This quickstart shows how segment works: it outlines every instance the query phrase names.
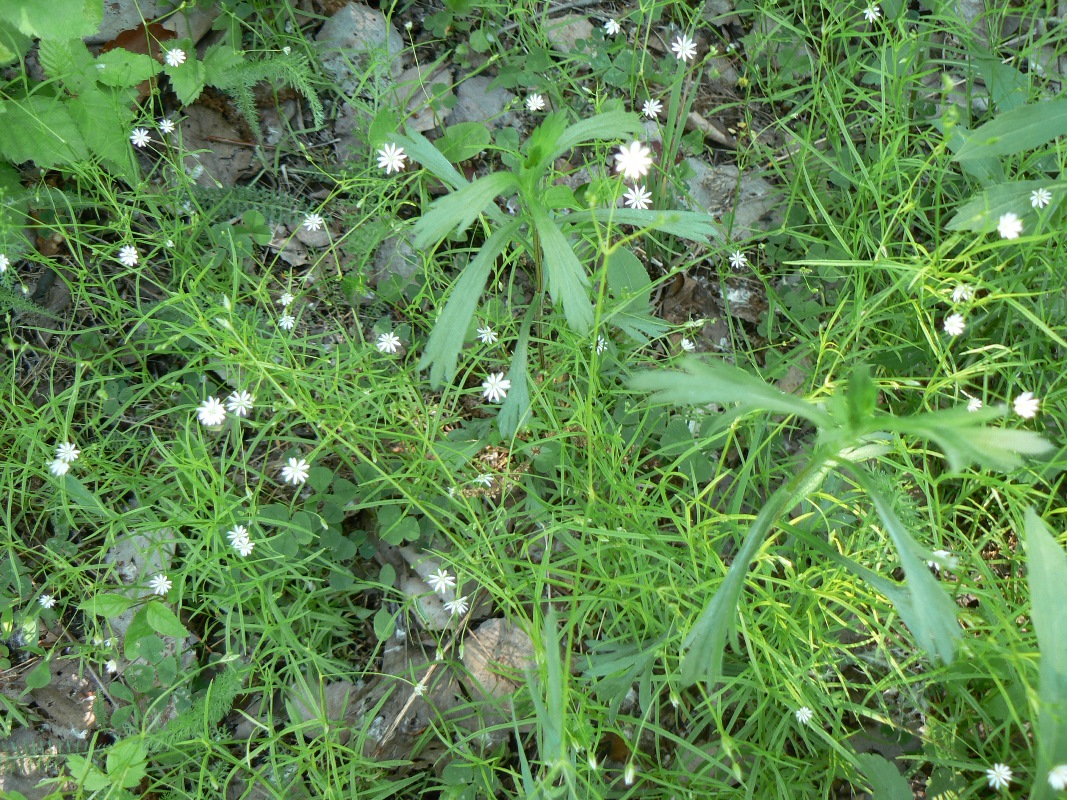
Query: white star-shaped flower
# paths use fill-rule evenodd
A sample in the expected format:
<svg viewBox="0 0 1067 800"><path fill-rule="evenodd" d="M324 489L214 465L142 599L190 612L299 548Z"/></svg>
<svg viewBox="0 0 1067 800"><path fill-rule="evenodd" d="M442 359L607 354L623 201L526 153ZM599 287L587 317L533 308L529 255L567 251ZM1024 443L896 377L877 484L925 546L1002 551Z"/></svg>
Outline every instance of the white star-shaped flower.
<svg viewBox="0 0 1067 800"><path fill-rule="evenodd" d="M187 57L186 53L183 50L176 48L166 51L165 58L167 64L172 67L178 67L186 61Z"/></svg>
<svg viewBox="0 0 1067 800"><path fill-rule="evenodd" d="M45 609L50 609L54 607L57 602L54 596L47 594L42 594L38 601L41 607Z"/></svg>
<svg viewBox="0 0 1067 800"><path fill-rule="evenodd" d="M498 338L497 333L488 325L477 328L477 336L480 341L485 344L492 344L496 342Z"/></svg>
<svg viewBox="0 0 1067 800"><path fill-rule="evenodd" d="M965 321L963 316L957 313L953 313L946 317L943 324L943 328L946 333L951 336L959 336L963 334L965 329Z"/></svg>
<svg viewBox="0 0 1067 800"><path fill-rule="evenodd" d="M616 156L616 172L621 173L628 180L635 181L648 174L652 164L651 150L640 142L635 141L628 145L621 146Z"/></svg>
<svg viewBox="0 0 1067 800"><path fill-rule="evenodd" d="M983 406L983 402L978 398L974 397L969 397L967 405L967 411L972 413L980 410Z"/></svg>
<svg viewBox="0 0 1067 800"><path fill-rule="evenodd" d="M461 616L467 612L469 605L467 598L464 596L443 604L446 611L455 616Z"/></svg>
<svg viewBox="0 0 1067 800"><path fill-rule="evenodd" d="M0 254L0 274L4 273L9 268L10 264L10 260L6 254Z"/></svg>
<svg viewBox="0 0 1067 800"><path fill-rule="evenodd" d="M456 586L456 579L444 570L439 568L436 572L430 574L426 579L427 583L435 593L442 594Z"/></svg>
<svg viewBox="0 0 1067 800"><path fill-rule="evenodd" d="M286 291L280 295L278 299L278 303L284 308L286 308L293 303L295 299L293 295L290 292Z"/></svg>
<svg viewBox="0 0 1067 800"><path fill-rule="evenodd" d="M216 397L210 397L201 402L196 413L201 424L209 427L213 426L220 425L225 421L226 414L226 410L222 402Z"/></svg>
<svg viewBox="0 0 1067 800"><path fill-rule="evenodd" d="M871 4L866 7L863 12L864 19L869 23L872 23L878 20L881 16L881 10L879 6Z"/></svg>
<svg viewBox="0 0 1067 800"><path fill-rule="evenodd" d="M172 133L176 128L174 121L169 118L161 118L158 123L158 128L161 134L166 135Z"/></svg>
<svg viewBox="0 0 1067 800"><path fill-rule="evenodd" d="M160 596L164 596L169 592L172 587L172 582L164 573L158 573L149 581L149 588L156 594Z"/></svg>
<svg viewBox="0 0 1067 800"><path fill-rule="evenodd" d="M1042 187L1035 190L1031 193L1030 198L1031 206L1035 209L1041 209L1047 207L1051 201L1052 195L1048 189Z"/></svg>
<svg viewBox="0 0 1067 800"><path fill-rule="evenodd" d="M642 114L646 117L652 119L656 118L663 108L662 104L659 100L653 99L649 99L644 101L642 108Z"/></svg>
<svg viewBox="0 0 1067 800"><path fill-rule="evenodd" d="M696 348L695 343L691 339L687 338L683 338L680 342L681 349L685 352L694 352Z"/></svg>
<svg viewBox="0 0 1067 800"><path fill-rule="evenodd" d="M795 710L795 716L798 722L803 725L808 725L814 717L814 714L811 708L806 706L803 706Z"/></svg>
<svg viewBox="0 0 1067 800"><path fill-rule="evenodd" d="M741 269L748 265L748 260L746 255L740 250L736 250L731 253L729 257L729 261L732 267L736 269Z"/></svg>
<svg viewBox="0 0 1067 800"><path fill-rule="evenodd" d="M135 147L142 148L146 147L150 141L150 135L148 130L144 128L135 128L130 135L130 140Z"/></svg>
<svg viewBox="0 0 1067 800"><path fill-rule="evenodd" d="M488 488L492 486L493 480L493 476L488 473L482 473L474 478L474 482L482 485Z"/></svg>
<svg viewBox="0 0 1067 800"><path fill-rule="evenodd" d="M245 557L249 556L255 547L255 543L248 538L247 538L231 542L233 548L240 556Z"/></svg>
<svg viewBox="0 0 1067 800"><path fill-rule="evenodd" d="M119 249L118 261L127 267L133 267L139 262L139 254L136 248L132 245L125 245Z"/></svg>
<svg viewBox="0 0 1067 800"><path fill-rule="evenodd" d="M646 187L642 185L640 186L636 185L627 189L624 196L624 204L631 208L643 210L649 208L651 200L651 194L646 191Z"/></svg>
<svg viewBox="0 0 1067 800"><path fill-rule="evenodd" d="M80 450L72 443L68 442L63 442L56 446L56 459L69 463L71 463L79 458L80 454Z"/></svg>
<svg viewBox="0 0 1067 800"><path fill-rule="evenodd" d="M509 379L505 378L503 372L489 374L486 379L482 384L484 397L493 403L500 402L506 399L507 392L511 387L511 383Z"/></svg>
<svg viewBox="0 0 1067 800"><path fill-rule="evenodd" d="M1050 787L1055 791L1064 791L1067 787L1067 763L1054 766L1049 772L1047 777L1047 781Z"/></svg>
<svg viewBox="0 0 1067 800"><path fill-rule="evenodd" d="M308 479L310 466L308 462L302 458L297 458L293 457L288 459L286 465L282 467L281 473L284 481L295 486L303 484Z"/></svg>
<svg viewBox="0 0 1067 800"><path fill-rule="evenodd" d="M280 328L287 331L291 331L295 327L296 321L295 317L289 313L285 313L279 317L277 323Z"/></svg>
<svg viewBox="0 0 1067 800"><path fill-rule="evenodd" d="M110 674L116 674L118 671L118 662L114 659L109 659L105 665L105 670Z"/></svg>
<svg viewBox="0 0 1067 800"><path fill-rule="evenodd" d="M254 404L254 396L246 391L235 391L227 398L226 405L228 411L238 417L246 417L252 409Z"/></svg>
<svg viewBox="0 0 1067 800"><path fill-rule="evenodd" d="M50 463L49 469L57 478L67 474L70 468L70 463L57 458Z"/></svg>
<svg viewBox="0 0 1067 800"><path fill-rule="evenodd" d="M243 525L236 525L226 534L231 544L239 541L243 541L249 539L249 532L247 526Z"/></svg>
<svg viewBox="0 0 1067 800"><path fill-rule="evenodd" d="M605 22L603 27L607 35L612 36L618 35L621 31L621 26L613 17Z"/></svg>
<svg viewBox="0 0 1067 800"><path fill-rule="evenodd" d="M380 169L384 169L387 175L396 172L401 172L404 168L407 156L402 148L393 143L387 143L378 151L378 165Z"/></svg>
<svg viewBox="0 0 1067 800"><path fill-rule="evenodd" d="M545 107L545 101L542 95L538 93L532 93L527 96L525 103L527 110L531 112L542 111Z"/></svg>
<svg viewBox="0 0 1067 800"><path fill-rule="evenodd" d="M974 292L973 288L966 284L959 284L954 289L952 295L952 301L957 304L970 301L973 298Z"/></svg>
<svg viewBox="0 0 1067 800"><path fill-rule="evenodd" d="M593 347L597 355L602 354L607 348L607 342L606 338L602 335L598 335L595 343Z"/></svg>
<svg viewBox="0 0 1067 800"><path fill-rule="evenodd" d="M1015 239L1019 237L1023 230L1023 224L1021 219L1013 212L1009 212L1001 215L998 221L997 230L1001 237L1005 239Z"/></svg>
<svg viewBox="0 0 1067 800"><path fill-rule="evenodd" d="M1008 765L1001 763L995 763L992 768L986 770L986 775L988 786L997 791L1007 788L1012 779L1013 773L1012 769Z"/></svg>
<svg viewBox="0 0 1067 800"><path fill-rule="evenodd" d="M671 49L675 54L677 59L681 61L686 62L694 58L696 54L696 47L694 41L684 34L679 34L671 44Z"/></svg>
<svg viewBox="0 0 1067 800"><path fill-rule="evenodd" d="M386 354L396 354L401 346L401 340L392 332L379 334L376 341L376 346L379 351Z"/></svg>
<svg viewBox="0 0 1067 800"><path fill-rule="evenodd" d="M1013 406L1015 413L1024 418L1029 419L1033 418L1037 415L1040 405L1039 399L1035 397L1032 392L1027 391L1022 393L1014 399Z"/></svg>
<svg viewBox="0 0 1067 800"><path fill-rule="evenodd" d="M324 219L319 213L310 213L305 216L303 227L309 231L316 231L321 230L324 224Z"/></svg>

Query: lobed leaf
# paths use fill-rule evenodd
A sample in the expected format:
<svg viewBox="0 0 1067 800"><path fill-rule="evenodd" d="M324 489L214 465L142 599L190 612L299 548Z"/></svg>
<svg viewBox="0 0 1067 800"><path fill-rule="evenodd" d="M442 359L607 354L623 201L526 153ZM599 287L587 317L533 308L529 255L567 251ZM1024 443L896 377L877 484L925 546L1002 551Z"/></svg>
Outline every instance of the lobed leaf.
<svg viewBox="0 0 1067 800"><path fill-rule="evenodd" d="M613 111L595 115L570 125L557 137L552 152L555 157L585 143L602 140L617 140L626 135L635 136L642 132L643 128L639 116L631 112Z"/></svg>
<svg viewBox="0 0 1067 800"><path fill-rule="evenodd" d="M585 334L592 328L594 317L593 309L588 292L589 280L584 267L556 224L540 206L532 206L530 210L534 225L539 237L543 258L543 265L547 278L548 289L554 301L561 303L568 325L576 332Z"/></svg>
<svg viewBox="0 0 1067 800"><path fill-rule="evenodd" d="M459 232L466 230L497 196L511 189L517 188L517 179L509 173L497 172L484 177L434 201L429 210L414 224L414 246L418 249L424 249L440 241L454 229Z"/></svg>

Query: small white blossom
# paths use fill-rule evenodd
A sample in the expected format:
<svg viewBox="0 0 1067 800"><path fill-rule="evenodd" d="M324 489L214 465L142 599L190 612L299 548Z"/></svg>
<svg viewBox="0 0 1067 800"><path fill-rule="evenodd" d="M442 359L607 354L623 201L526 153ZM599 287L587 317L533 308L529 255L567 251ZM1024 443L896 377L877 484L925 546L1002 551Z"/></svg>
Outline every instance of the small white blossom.
<svg viewBox="0 0 1067 800"><path fill-rule="evenodd" d="M241 556L246 557L250 555L254 549L255 545L248 537L244 539L236 540L231 543L234 550Z"/></svg>
<svg viewBox="0 0 1067 800"><path fill-rule="evenodd" d="M684 34L679 34L671 44L671 49L675 54L678 60L685 62L693 59L696 54L696 47L694 41Z"/></svg>
<svg viewBox="0 0 1067 800"><path fill-rule="evenodd" d="M946 333L951 336L959 336L963 334L965 330L965 321L962 315L954 313L946 317L943 324L943 328Z"/></svg>
<svg viewBox="0 0 1067 800"><path fill-rule="evenodd" d="M246 391L235 391L227 398L226 405L228 411L238 417L242 417L247 416L252 409L254 404L254 396Z"/></svg>
<svg viewBox="0 0 1067 800"><path fill-rule="evenodd" d="M134 267L139 261L139 255L137 249L132 245L125 245L120 248L118 259L125 267Z"/></svg>
<svg viewBox="0 0 1067 800"><path fill-rule="evenodd" d="M647 209L651 201L651 194L646 191L646 187L642 185L637 187L636 185L627 189L624 196L624 203L629 207L635 209Z"/></svg>
<svg viewBox="0 0 1067 800"><path fill-rule="evenodd" d="M986 775L988 786L997 791L1007 788L1012 779L1013 774L1012 770L1008 765L1001 763L995 763L992 768L986 770Z"/></svg>
<svg viewBox="0 0 1067 800"><path fill-rule="evenodd" d="M1048 189L1042 187L1033 191L1030 196L1031 206L1035 209L1041 209L1047 207L1051 201L1052 195Z"/></svg>
<svg viewBox="0 0 1067 800"><path fill-rule="evenodd" d="M798 722L803 725L808 725L814 717L814 714L811 708L806 706L803 706L795 710L795 716Z"/></svg>
<svg viewBox="0 0 1067 800"><path fill-rule="evenodd" d="M954 289L952 295L952 301L957 304L970 301L973 297L974 291L972 287L966 284L959 284Z"/></svg>
<svg viewBox="0 0 1067 800"><path fill-rule="evenodd" d="M296 321L295 316L289 313L285 313L278 318L278 325L282 330L290 331L295 327Z"/></svg>
<svg viewBox="0 0 1067 800"><path fill-rule="evenodd" d="M380 334L377 338L376 346L379 351L386 354L396 354L401 345L401 340L392 332Z"/></svg>
<svg viewBox="0 0 1067 800"><path fill-rule="evenodd" d="M172 67L177 67L181 65L186 61L187 57L186 53L183 50L176 48L166 51L165 58L167 64Z"/></svg>
<svg viewBox="0 0 1067 800"><path fill-rule="evenodd" d="M426 579L428 584L435 593L442 594L451 589L455 588L456 584L456 579L443 569L439 568L436 572L430 574Z"/></svg>
<svg viewBox="0 0 1067 800"><path fill-rule="evenodd" d="M545 101L542 95L538 93L532 93L526 97L525 105L528 111L533 112L540 111L545 108Z"/></svg>
<svg viewBox="0 0 1067 800"><path fill-rule="evenodd" d="M384 169L387 175L395 172L399 172L404 169L405 163L407 157L403 149L394 143L387 143L378 152L378 165L380 169Z"/></svg>
<svg viewBox="0 0 1067 800"><path fill-rule="evenodd" d="M286 465L282 468L281 473L284 481L295 486L303 484L308 479L310 466L306 460L293 457L288 459Z"/></svg>
<svg viewBox="0 0 1067 800"><path fill-rule="evenodd" d="M998 221L997 230L1001 237L1005 239L1015 239L1019 237L1023 230L1023 224L1020 218L1014 212L1009 212L1002 215Z"/></svg>
<svg viewBox="0 0 1067 800"><path fill-rule="evenodd" d="M482 485L486 487L491 487L493 482L493 478L491 474L487 473L482 473L474 478L474 482Z"/></svg>
<svg viewBox="0 0 1067 800"><path fill-rule="evenodd" d="M198 408L197 413L200 423L206 426L212 426L221 425L225 420L226 414L226 410L221 401L215 397L209 397L202 402Z"/></svg>
<svg viewBox="0 0 1067 800"><path fill-rule="evenodd" d="M226 533L227 537L230 541L232 543L249 539L249 532L247 526L243 525L236 525L231 530Z"/></svg>
<svg viewBox="0 0 1067 800"><path fill-rule="evenodd" d="M71 463L79 458L80 454L80 450L72 443L68 442L64 442L56 446L56 459L69 463Z"/></svg>
<svg viewBox="0 0 1067 800"><path fill-rule="evenodd" d="M612 36L618 35L621 31L621 25L613 18L612 18L605 22L603 27L607 35Z"/></svg>
<svg viewBox="0 0 1067 800"><path fill-rule="evenodd" d="M696 346L694 342L688 338L683 338L680 342L681 349L685 352L695 352Z"/></svg>
<svg viewBox="0 0 1067 800"><path fill-rule="evenodd" d="M636 776L636 766L633 760L630 760L624 769L623 779L626 786L631 786L635 782Z"/></svg>
<svg viewBox="0 0 1067 800"><path fill-rule="evenodd" d="M595 352L598 355L602 354L607 348L607 342L606 338L602 335L598 335L597 339L594 345Z"/></svg>
<svg viewBox="0 0 1067 800"><path fill-rule="evenodd" d="M1035 417L1039 411L1040 402L1032 392L1027 391L1016 397L1013 402L1015 413L1024 418L1029 419Z"/></svg>
<svg viewBox="0 0 1067 800"><path fill-rule="evenodd" d="M933 550L931 554L934 558L926 562L929 567L940 573L942 566L946 567L950 569L955 569L958 565L958 559L952 555L949 551L943 549Z"/></svg>
<svg viewBox="0 0 1067 800"><path fill-rule="evenodd" d="M645 100L642 107L642 114L651 119L656 118L663 108L662 104L659 100L653 99Z"/></svg>
<svg viewBox="0 0 1067 800"><path fill-rule="evenodd" d="M734 250L729 257L729 261L732 267L736 269L741 269L748 265L748 260L746 255L741 250Z"/></svg>
<svg viewBox="0 0 1067 800"><path fill-rule="evenodd" d="M149 584L149 588L157 595L164 596L172 589L172 581L164 573L159 573L152 578Z"/></svg>
<svg viewBox="0 0 1067 800"><path fill-rule="evenodd" d="M446 611L455 616L461 616L467 612L469 605L467 598L465 596L454 599L456 600L444 603L444 607Z"/></svg>
<svg viewBox="0 0 1067 800"><path fill-rule="evenodd" d="M635 181L649 173L652 165L651 150L640 142L635 141L628 145L620 146L620 150L616 156L616 172L623 174L626 179Z"/></svg>
<svg viewBox="0 0 1067 800"><path fill-rule="evenodd" d="M10 260L6 254L0 254L0 274L6 272L10 265Z"/></svg>
<svg viewBox="0 0 1067 800"><path fill-rule="evenodd" d="M118 662L114 659L109 659L105 665L105 670L110 674L116 674L118 671Z"/></svg>
<svg viewBox="0 0 1067 800"><path fill-rule="evenodd" d="M47 594L42 594L38 601L41 607L45 609L51 609L55 606L57 602L54 596Z"/></svg>
<svg viewBox="0 0 1067 800"><path fill-rule="evenodd" d="M148 130L144 128L135 128L130 135L130 140L135 147L142 148L146 147L150 141L150 135Z"/></svg>
<svg viewBox="0 0 1067 800"><path fill-rule="evenodd" d="M286 291L280 295L278 299L278 303L284 308L286 308L293 303L295 299L293 295L290 292Z"/></svg>
<svg viewBox="0 0 1067 800"><path fill-rule="evenodd" d="M484 397L494 403L503 401L506 397L507 391L511 388L511 384L510 380L505 378L503 372L489 374L485 381L482 384Z"/></svg>
<svg viewBox="0 0 1067 800"><path fill-rule="evenodd" d="M171 249L175 247L175 244L173 240L168 238L165 242L166 247Z"/></svg>
<svg viewBox="0 0 1067 800"><path fill-rule="evenodd" d="M318 231L322 229L324 225L324 219L319 213L310 213L305 216L303 227L309 231Z"/></svg>
<svg viewBox="0 0 1067 800"><path fill-rule="evenodd" d="M967 405L967 411L972 413L977 411L983 408L983 402L979 398L973 397L969 397Z"/></svg>
<svg viewBox="0 0 1067 800"><path fill-rule="evenodd" d="M863 16L867 22L872 23L878 20L881 16L881 10L879 6L871 4L867 6L863 12Z"/></svg>
<svg viewBox="0 0 1067 800"><path fill-rule="evenodd" d="M416 697L420 697L424 696L425 692L425 687L420 683L415 683L412 688L412 692Z"/></svg>
<svg viewBox="0 0 1067 800"><path fill-rule="evenodd" d="M60 477L66 474L70 468L70 463L59 459L55 459L50 463L49 468L50 470L55 476Z"/></svg>
<svg viewBox="0 0 1067 800"><path fill-rule="evenodd" d="M1054 766L1049 772L1047 778L1048 783L1051 788L1056 791L1064 791L1067 787L1067 763Z"/></svg>
<svg viewBox="0 0 1067 800"><path fill-rule="evenodd" d="M166 135L172 133L176 128L174 121L169 118L161 118L158 122L158 127L161 134ZM173 243L172 243L167 246L173 246Z"/></svg>
<svg viewBox="0 0 1067 800"><path fill-rule="evenodd" d="M496 342L498 338L497 333L488 325L477 328L477 336L480 341L485 344L492 344Z"/></svg>

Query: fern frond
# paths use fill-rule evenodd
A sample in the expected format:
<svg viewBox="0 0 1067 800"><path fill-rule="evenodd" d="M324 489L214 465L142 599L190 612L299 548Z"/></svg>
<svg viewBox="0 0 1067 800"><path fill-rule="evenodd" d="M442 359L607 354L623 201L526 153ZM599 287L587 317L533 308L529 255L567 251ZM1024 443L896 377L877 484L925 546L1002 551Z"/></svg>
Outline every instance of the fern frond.
<svg viewBox="0 0 1067 800"><path fill-rule="evenodd" d="M306 58L293 56L275 57L271 56L257 61L246 60L234 65L223 74L211 77L209 83L230 95L240 113L246 118L258 139L263 138L254 99L253 88L260 81L271 83L282 81L291 85L305 97L313 113L314 124L318 127L325 123L325 115L321 101L311 82L311 71Z"/></svg>

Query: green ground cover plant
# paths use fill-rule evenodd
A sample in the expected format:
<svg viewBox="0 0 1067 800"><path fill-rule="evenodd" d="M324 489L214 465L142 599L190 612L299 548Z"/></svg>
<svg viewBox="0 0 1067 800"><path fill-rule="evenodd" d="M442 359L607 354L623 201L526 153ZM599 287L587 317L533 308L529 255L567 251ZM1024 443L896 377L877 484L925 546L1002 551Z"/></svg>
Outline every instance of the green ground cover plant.
<svg viewBox="0 0 1067 800"><path fill-rule="evenodd" d="M1067 280L1062 241L1067 102L1061 88L1062 37L1042 3L969 14L967 3L740 2L696 4L657 0L578 8L588 24L560 45L571 9L538 2L383 3L377 13L395 36L350 62L344 89L316 34L342 3L183 3L104 46L89 41L104 19L99 1L59 0L47 7L0 0L0 304L4 313L0 441L4 525L0 554L0 788L13 798L593 797L1062 797L1067 790L1067 668L1064 437ZM490 119L449 124L456 86L480 76L512 96ZM715 210L699 202L700 168L729 165L730 202ZM230 146L250 158L227 184L202 157ZM754 222L743 213L756 172L777 201ZM211 7L210 33L177 35L164 26ZM207 106L233 131L193 136ZM357 120L349 149L332 148L346 114Z"/></svg>

